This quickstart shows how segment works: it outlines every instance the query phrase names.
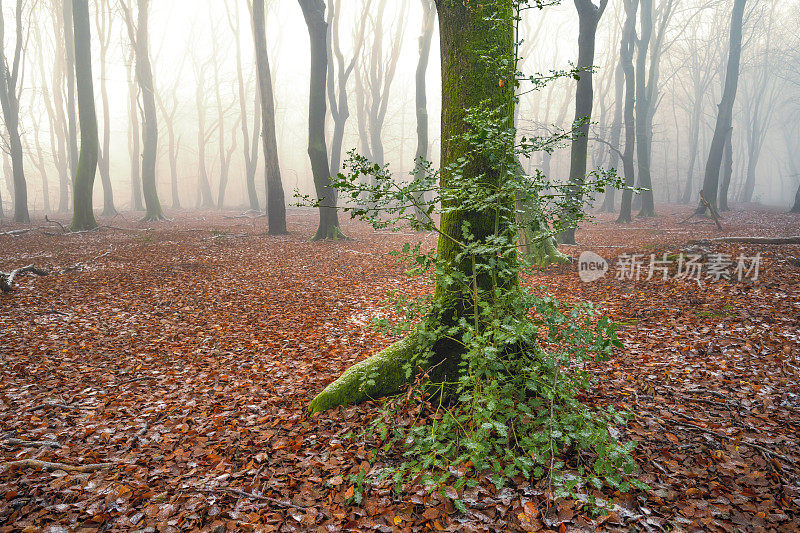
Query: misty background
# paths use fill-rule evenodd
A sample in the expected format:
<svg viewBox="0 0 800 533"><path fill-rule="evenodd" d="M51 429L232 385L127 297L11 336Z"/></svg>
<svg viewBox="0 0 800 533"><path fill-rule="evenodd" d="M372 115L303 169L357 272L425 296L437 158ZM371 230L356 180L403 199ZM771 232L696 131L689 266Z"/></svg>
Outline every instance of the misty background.
<svg viewBox="0 0 800 533"><path fill-rule="evenodd" d="M172 206L168 129L172 127L176 148L179 204L185 208L201 207L199 178L203 164L217 205L219 181L227 165L228 181L222 207L247 208L242 120L251 132L258 123L257 88L250 9L246 0L160 0L152 2L150 14L150 46L159 110L159 152L157 179L162 205ZM649 68L653 85L652 177L656 202L696 201L715 124L726 64L731 2L719 0L656 0ZM791 206L800 180L800 38L800 2L780 0L749 3L745 15L741 73L733 120L731 201ZM366 16L363 39L348 86L350 117L346 124L343 151L354 149L372 156L358 125L368 126L368 101L359 105L359 86L363 95L378 79L388 106L381 134L386 159L399 179L410 179L416 146L415 73L419 56L418 42L423 22L423 3L418 0L334 0L340 12L338 33L345 62L350 62L362 19ZM23 8L25 14L20 113L30 208L35 212L59 206L59 168L65 164L63 120L56 109L65 93L61 0L27 0ZM289 205L293 189L309 195L314 191L308 152L309 35L297 2L267 0L266 28L275 104L278 154ZM117 209L133 209L131 174L141 153L133 149L131 111L131 46L117 0L91 0L94 87L102 140L101 80L106 83L110 121L110 172ZM611 0L597 31L594 114L589 146L589 169L609 167L614 157L607 141L614 120L615 80L624 10L622 1ZM520 26L525 74L568 68L577 58L578 18L571 0L556 6L527 10ZM541 90L522 96L518 110L520 134L536 134L570 127L574 112L575 80L561 79ZM439 151L440 80L438 30L435 26L427 84L431 160L438 165ZM555 181L569 178L569 146L523 164L544 170ZM2 196L3 208L11 211L13 183L8 153L4 153ZM14 43L14 2L3 2L7 56ZM256 181L260 204L264 205L263 159L260 155ZM104 205L100 178L95 181L94 207ZM243 77L246 113L241 115L238 63ZM379 47L381 68L370 73L371 59ZM101 73L101 40L106 33L105 74ZM386 80L392 61L396 61L394 76ZM333 122L329 118L327 130L329 149Z"/></svg>

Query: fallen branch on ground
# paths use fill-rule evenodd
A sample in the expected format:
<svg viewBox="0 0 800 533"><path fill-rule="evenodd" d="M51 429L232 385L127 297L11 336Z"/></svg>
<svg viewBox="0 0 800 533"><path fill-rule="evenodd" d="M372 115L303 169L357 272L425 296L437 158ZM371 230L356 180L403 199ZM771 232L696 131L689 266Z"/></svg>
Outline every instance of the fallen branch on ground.
<svg viewBox="0 0 800 533"><path fill-rule="evenodd" d="M716 242L725 242L751 244L768 244L777 245L800 244L800 236L780 237L771 238L751 237L737 237L724 237L701 240L690 241L690 244L706 244Z"/></svg>
<svg viewBox="0 0 800 533"><path fill-rule="evenodd" d="M48 272L44 270L37 268L33 265L29 265L25 267L17 269L7 274L0 271L0 291L7 293L12 292L13 288L13 282L17 276L21 276L25 274L30 273L40 276L47 276Z"/></svg>
<svg viewBox="0 0 800 533"><path fill-rule="evenodd" d="M147 376L145 377L140 377L128 379L115 384L112 386L118 386L129 383L148 380L154 380L158 379L155 377Z"/></svg>
<svg viewBox="0 0 800 533"><path fill-rule="evenodd" d="M61 448L62 446L58 442L49 440L41 441L29 441L21 439L14 438L10 438L3 441L4 445L14 446L31 447L40 447Z"/></svg>
<svg viewBox="0 0 800 533"><path fill-rule="evenodd" d="M63 404L55 403L44 403L35 406L26 411L32 413L39 410L51 407L56 407L62 409L69 410L73 410L77 411L82 409L81 408Z"/></svg>
<svg viewBox="0 0 800 533"><path fill-rule="evenodd" d="M226 492L238 496L250 499L269 502L269 503L286 508L292 508L305 511L307 507L299 506L290 502L284 501L274 498L245 492L240 490L223 487L216 489L195 489L197 492L214 494L220 492Z"/></svg>
<svg viewBox="0 0 800 533"><path fill-rule="evenodd" d="M2 233L0 233L0 236L7 236L16 237L23 234L27 233L31 231L31 229L20 229L18 230L14 230Z"/></svg>
<svg viewBox="0 0 800 533"><path fill-rule="evenodd" d="M720 224L719 217L717 213L715 208L710 203L703 195L702 191L700 191L700 199L702 204L708 209L712 216L719 230L723 229L722 225Z"/></svg>
<svg viewBox="0 0 800 533"><path fill-rule="evenodd" d="M99 470L110 468L115 465L112 463L103 463L84 465L72 465L61 463L48 462L32 459L24 459L0 464L0 470L12 469L16 467L27 468L38 468L50 472L60 470L68 472L90 473Z"/></svg>

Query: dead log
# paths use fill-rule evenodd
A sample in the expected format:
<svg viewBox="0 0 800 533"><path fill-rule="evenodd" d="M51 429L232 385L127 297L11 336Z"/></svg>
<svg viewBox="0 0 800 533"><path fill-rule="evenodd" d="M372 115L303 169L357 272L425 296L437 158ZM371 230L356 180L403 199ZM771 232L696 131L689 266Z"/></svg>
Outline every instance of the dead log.
<svg viewBox="0 0 800 533"><path fill-rule="evenodd" d="M23 459L4 463L0 463L0 470L12 469L17 467L22 468L35 468L44 470L50 472L61 470L68 472L88 473L113 467L114 463L103 463L83 465L71 465L63 463L48 462L34 459Z"/></svg>
<svg viewBox="0 0 800 533"><path fill-rule="evenodd" d="M7 236L16 237L20 235L25 234L31 231L31 229L20 229L18 230L14 230L2 233L0 233L0 236Z"/></svg>
<svg viewBox="0 0 800 533"><path fill-rule="evenodd" d="M9 293L13 291L13 284L16 277L31 273L40 276L47 276L48 272L44 270L37 268L33 265L28 265L28 266L17 269L9 273L0 272L0 289L2 292Z"/></svg>

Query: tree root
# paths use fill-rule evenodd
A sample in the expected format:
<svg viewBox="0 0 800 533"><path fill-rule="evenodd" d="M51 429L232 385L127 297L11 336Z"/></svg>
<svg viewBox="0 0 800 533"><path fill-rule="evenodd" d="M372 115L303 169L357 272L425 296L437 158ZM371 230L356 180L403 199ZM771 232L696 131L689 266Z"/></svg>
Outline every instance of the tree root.
<svg viewBox="0 0 800 533"><path fill-rule="evenodd" d="M343 233L338 225L327 228L327 230L321 227L318 229L311 241L333 240L334 241L347 241L352 240Z"/></svg>
<svg viewBox="0 0 800 533"><path fill-rule="evenodd" d="M314 398L308 408L310 414L324 411L340 405L354 404L367 400L387 396L395 393L413 378L406 375L406 367L419 350L417 333L415 332L380 352L352 366Z"/></svg>
<svg viewBox="0 0 800 533"><path fill-rule="evenodd" d="M113 467L114 463L103 463L84 465L71 465L63 463L48 462L32 459L23 459L4 463L0 463L0 470L12 469L17 467L22 468L36 468L51 472L61 470L68 472L88 473Z"/></svg>

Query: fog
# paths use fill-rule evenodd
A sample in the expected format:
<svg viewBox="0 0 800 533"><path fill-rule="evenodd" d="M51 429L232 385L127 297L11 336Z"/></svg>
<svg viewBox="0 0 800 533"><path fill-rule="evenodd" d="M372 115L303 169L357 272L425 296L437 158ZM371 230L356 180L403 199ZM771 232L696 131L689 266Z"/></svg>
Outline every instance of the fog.
<svg viewBox="0 0 800 533"><path fill-rule="evenodd" d="M157 178L159 196L164 207L173 206L167 115L175 115L172 124L177 150L177 192L183 209L202 205L200 144L214 204L218 204L222 157L231 153L223 208L240 209L248 206L237 65L237 40L239 46L249 135L258 121L258 91L250 10L246 0L156 0L149 11L150 54L159 104ZM697 201L715 124L727 63L731 2L711 0L655 0L654 30L648 66L653 110L651 171L656 202ZM800 23L800 5L787 1L749 2L745 11L739 87L733 110L732 152L733 166L729 197L733 205L751 202L790 208L800 179L800 132L797 126L800 107L800 56L796 29ZM357 87L359 75L370 86L369 58L377 35L382 35L383 63L387 66L397 53L396 72L390 84L384 82L387 68L379 69L383 88L388 90L386 117L380 132L387 161L400 179L409 179L416 147L415 72L419 58L418 42L423 23L423 2L416 0L371 0L335 0L341 10L338 30L345 64L350 61L362 17L368 17L363 42L347 85L350 116L345 127L343 150L365 149L359 131ZM19 120L30 209L35 212L59 208L59 176L65 175L65 118L53 106L66 106L65 71L59 0L23 1ZM309 35L301 9L295 1L267 1L266 32L274 96L278 157L288 206L294 204L293 190L312 195L314 188L307 150L310 58ZM100 94L103 78L107 85L110 126L109 172L117 209L133 209L132 158L139 159L141 150L132 152L130 110L131 44L118 0L90 1L94 87L102 148L104 107ZM612 165L614 158L608 141L615 117L615 75L625 14L623 1L612 0L599 24L596 38L594 104L588 161L589 170ZM526 11L520 29L525 74L567 68L577 60L578 19L572 1L560 5ZM518 111L520 134L570 127L575 111L575 80L561 79L546 88L521 96ZM438 28L434 28L430 64L427 72L430 160L439 163L440 76ZM552 180L568 179L570 155L568 146L523 164L528 168L544 168ZM14 2L4 2L5 54L10 64L16 40ZM5 152L2 193L4 213L13 212L13 180L9 154ZM111 21L103 76L98 20ZM263 156L259 148L256 188L262 208L265 202ZM103 208L103 190L99 175L94 184L93 206ZM325 126L329 150L334 125L329 113ZM205 143L198 141L199 116L204 115Z"/></svg>

